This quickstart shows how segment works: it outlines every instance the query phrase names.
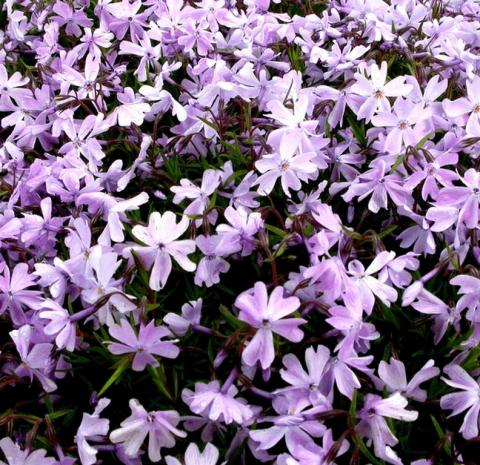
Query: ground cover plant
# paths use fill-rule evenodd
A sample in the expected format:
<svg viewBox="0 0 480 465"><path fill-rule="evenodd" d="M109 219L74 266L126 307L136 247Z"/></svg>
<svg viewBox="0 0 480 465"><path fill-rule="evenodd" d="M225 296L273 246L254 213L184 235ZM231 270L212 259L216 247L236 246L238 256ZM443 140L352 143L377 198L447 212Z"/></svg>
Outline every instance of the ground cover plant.
<svg viewBox="0 0 480 465"><path fill-rule="evenodd" d="M480 2L449 0L3 0L0 23L0 465L144 464L191 465L245 464L290 465L474 465L480 463L480 248L478 244L480 188Z"/></svg>

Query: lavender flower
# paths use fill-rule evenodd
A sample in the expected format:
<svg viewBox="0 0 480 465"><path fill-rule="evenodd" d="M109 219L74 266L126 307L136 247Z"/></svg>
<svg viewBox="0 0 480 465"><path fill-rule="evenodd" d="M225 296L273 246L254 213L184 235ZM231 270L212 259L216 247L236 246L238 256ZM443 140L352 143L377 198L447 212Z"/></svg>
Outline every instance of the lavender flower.
<svg viewBox="0 0 480 465"><path fill-rule="evenodd" d="M202 453L196 444L192 443L187 447L185 452L184 459L184 465L216 465L219 457L219 453L217 448L213 444L207 443ZM166 456L165 459L167 465L181 465L181 462L175 458L170 456Z"/></svg>
<svg viewBox="0 0 480 465"><path fill-rule="evenodd" d="M130 416L121 423L119 428L110 433L110 440L114 443L121 443L127 456L132 457L136 456L145 439L148 434L148 456L151 461L156 462L160 461L161 457L161 448L172 448L175 444L175 436L182 438L186 437L186 433L176 428L180 418L176 411L159 411L147 412L141 404L135 399L131 399L129 405L132 412Z"/></svg>
<svg viewBox="0 0 480 465"><path fill-rule="evenodd" d="M0 440L0 448L4 454L7 462L0 461L0 464L5 465L41 465L53 465L58 464L56 460L50 457L46 457L46 451L42 449L36 450L30 453L28 450L22 450L19 445L13 442L11 438L6 437Z"/></svg>
<svg viewBox="0 0 480 465"><path fill-rule="evenodd" d="M159 362L155 359L154 355L169 358L176 358L179 353L179 348L172 342L165 341L161 339L172 335L167 328L155 325L154 321L151 321L145 326L141 324L138 331L138 335L136 335L133 329L126 319L122 319L119 325L111 325L109 328L110 335L122 343L111 342L108 347L110 352L116 355L130 354L134 354L132 365L133 371L143 371L147 365L155 367L159 366Z"/></svg>
<svg viewBox="0 0 480 465"><path fill-rule="evenodd" d="M282 319L286 316L296 311L300 305L300 301L295 296L284 298L284 291L282 287L276 287L269 298L267 288L263 282L257 282L252 290L246 291L236 298L235 305L240 311L239 318L258 330L242 354L242 360L248 365L253 366L259 361L263 369L269 368L275 357L274 353L273 334L277 334L293 342L297 342L303 339L303 332L297 327L306 322L300 318L292 318Z"/></svg>
<svg viewBox="0 0 480 465"><path fill-rule="evenodd" d="M447 410L451 410L450 416L454 416L468 410L459 431L467 439L471 439L478 436L480 424L480 386L479 382L472 378L464 369L457 365L452 365L444 368L444 371L450 378L442 378L446 384L460 391L444 395L440 400L441 408Z"/></svg>
<svg viewBox="0 0 480 465"><path fill-rule="evenodd" d="M189 220L184 216L177 225L174 213L170 212L166 212L162 215L159 213L155 212L150 215L148 227L136 225L131 232L148 247L134 247L133 249L147 265L148 267L152 266L149 284L152 289L159 290L165 286L172 267L171 256L185 271L194 271L196 267L194 263L188 258L188 254L194 253L195 248L195 243L191 240L176 240L188 229Z"/></svg>

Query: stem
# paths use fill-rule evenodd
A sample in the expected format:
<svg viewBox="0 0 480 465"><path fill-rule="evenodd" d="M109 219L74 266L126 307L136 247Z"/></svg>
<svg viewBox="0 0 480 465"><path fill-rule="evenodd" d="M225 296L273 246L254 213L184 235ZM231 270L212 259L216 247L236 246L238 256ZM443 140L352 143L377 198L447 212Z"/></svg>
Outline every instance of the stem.
<svg viewBox="0 0 480 465"><path fill-rule="evenodd" d="M231 372L227 379L223 385L220 392L222 393L226 393L230 387L234 382L237 378L238 374L239 373L237 368L234 368Z"/></svg>

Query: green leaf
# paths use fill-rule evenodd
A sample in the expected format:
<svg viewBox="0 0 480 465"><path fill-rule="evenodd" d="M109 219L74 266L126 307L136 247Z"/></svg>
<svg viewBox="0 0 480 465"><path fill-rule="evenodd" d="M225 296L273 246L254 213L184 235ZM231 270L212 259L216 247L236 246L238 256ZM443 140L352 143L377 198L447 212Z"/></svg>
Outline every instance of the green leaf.
<svg viewBox="0 0 480 465"><path fill-rule="evenodd" d="M76 411L73 409L64 409L54 412L48 414L49 419L52 420L56 420L66 415L69 415L74 413Z"/></svg>
<svg viewBox="0 0 480 465"><path fill-rule="evenodd" d="M362 454L374 465L385 465L385 463L381 460L377 459L370 451L365 444L362 438L356 433L355 434L355 442L356 444L359 448Z"/></svg>
<svg viewBox="0 0 480 465"><path fill-rule="evenodd" d="M398 228L398 225L393 225L388 228L380 233L378 235L379 238L382 239L390 234Z"/></svg>
<svg viewBox="0 0 480 465"><path fill-rule="evenodd" d="M365 127L363 121L359 124L357 124L357 120L350 114L346 114L346 117L349 124L357 140L362 146L366 146L366 142Z"/></svg>
<svg viewBox="0 0 480 465"><path fill-rule="evenodd" d="M245 326L245 325L236 318L225 305L220 305L219 308L220 312L225 318L230 325L231 326L235 329L239 329Z"/></svg>
<svg viewBox="0 0 480 465"><path fill-rule="evenodd" d="M284 239L287 234L285 231L279 228L272 225L266 224L265 223L265 228L269 231L275 234L281 238Z"/></svg>
<svg viewBox="0 0 480 465"><path fill-rule="evenodd" d="M351 418L353 423L355 423L356 417L357 405L358 393L356 389L353 392L353 394L349 410L349 414Z"/></svg>
<svg viewBox="0 0 480 465"><path fill-rule="evenodd" d="M100 397L107 391L109 387L120 380L124 372L127 368L130 362L130 358L124 357L121 361L114 372L100 390L98 394L98 397Z"/></svg>
<svg viewBox="0 0 480 465"><path fill-rule="evenodd" d="M163 366L162 365L157 368L151 367L153 366L148 366L148 370L156 386L158 387L159 391L163 393L169 400L173 402L173 397L169 391L166 385L166 378L165 374L163 370Z"/></svg>

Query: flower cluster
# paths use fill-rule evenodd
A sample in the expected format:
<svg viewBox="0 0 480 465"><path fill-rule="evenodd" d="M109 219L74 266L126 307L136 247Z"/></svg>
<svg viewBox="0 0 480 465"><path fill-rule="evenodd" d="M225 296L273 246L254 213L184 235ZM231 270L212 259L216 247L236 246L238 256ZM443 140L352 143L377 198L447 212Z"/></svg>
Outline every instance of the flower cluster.
<svg viewBox="0 0 480 465"><path fill-rule="evenodd" d="M352 464L433 465L478 463L480 414L480 3L476 0L340 0L320 1L242 0L4 0L0 16L0 387L4 406L0 411L0 465L124 464L211 465L230 464L305 465Z"/></svg>

